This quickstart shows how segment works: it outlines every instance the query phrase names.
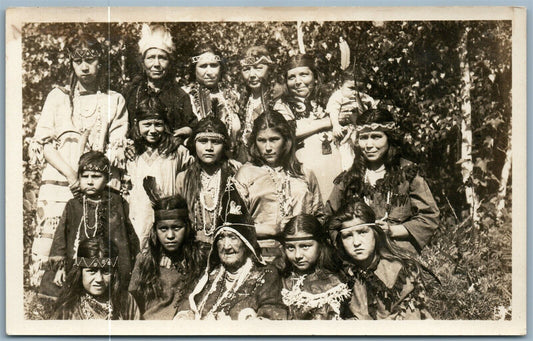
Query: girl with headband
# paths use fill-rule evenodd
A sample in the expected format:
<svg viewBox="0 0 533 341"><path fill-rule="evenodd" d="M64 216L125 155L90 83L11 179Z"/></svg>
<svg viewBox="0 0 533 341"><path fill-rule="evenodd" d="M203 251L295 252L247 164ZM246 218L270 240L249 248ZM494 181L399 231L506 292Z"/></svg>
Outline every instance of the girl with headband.
<svg viewBox="0 0 533 341"><path fill-rule="evenodd" d="M66 283L56 303L52 320L140 320L140 315L139 309L132 295L122 289L120 278L117 273L118 259L118 249L114 242L98 238L90 238L81 242L78 248L74 265L67 277Z"/></svg>
<svg viewBox="0 0 533 341"><path fill-rule="evenodd" d="M398 246L413 253L421 252L422 248L428 243L438 226L439 211L427 183L418 173L416 165L403 158L399 135L392 115L389 111L382 109L371 109L366 111L357 118L356 127L358 137L355 149L355 156L353 165L349 170L342 173L335 179L335 186L326 205L326 211L328 215L334 214L345 202L352 200L361 200L368 204L374 211L377 217L376 222Z"/></svg>
<svg viewBox="0 0 533 341"><path fill-rule="evenodd" d="M221 198L229 178L233 177L240 166L238 162L229 159L229 151L231 147L231 142L224 123L212 115L199 121L188 141L188 147L195 159L194 163L190 165L188 169L178 174L176 181L176 193L186 199L189 212L189 218L197 240L211 244L216 226L215 222L217 213L219 211Z"/></svg>
<svg viewBox="0 0 533 341"><path fill-rule="evenodd" d="M48 95L44 103L34 136L29 147L30 162L44 165L38 199L36 220L37 224L32 247L32 263L30 267L30 281L32 285L39 286L43 274L54 233L66 203L75 195L80 195L77 168L79 156L90 150L100 151L106 153L112 164L112 175L109 185L116 189L120 188L118 169L123 169L126 161L124 154L128 117L124 98L118 93L108 89L109 84L105 66L106 56L100 43L93 35L81 34L70 39L66 46L69 62L70 73L68 85L55 87Z"/></svg>
<svg viewBox="0 0 533 341"><path fill-rule="evenodd" d="M329 227L332 232L335 245L343 261L343 272L352 293L347 306L341 315L345 319L372 320L384 319L395 320L408 320L431 319L431 315L426 309L424 284L421 276L423 267L406 252L391 242L387 233L375 222L376 218L371 208L362 202L346 203L331 219Z"/></svg>

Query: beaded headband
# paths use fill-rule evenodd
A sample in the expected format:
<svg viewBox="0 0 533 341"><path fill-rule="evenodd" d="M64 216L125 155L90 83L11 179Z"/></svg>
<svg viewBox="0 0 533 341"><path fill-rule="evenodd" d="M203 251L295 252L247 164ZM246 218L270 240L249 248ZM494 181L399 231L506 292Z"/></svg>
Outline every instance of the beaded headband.
<svg viewBox="0 0 533 341"><path fill-rule="evenodd" d="M385 123L375 123L359 125L355 128L357 132L368 131L390 131L395 130L396 126L395 122L389 122Z"/></svg>
<svg viewBox="0 0 533 341"><path fill-rule="evenodd" d="M223 141L225 140L225 136L222 134L214 132L199 132L195 137L195 142L201 139L207 138L208 139L218 139Z"/></svg>
<svg viewBox="0 0 533 341"><path fill-rule="evenodd" d="M107 164L102 165L92 164L86 164L88 165L84 165L80 170L80 172L87 171L94 171L104 173L108 173L109 171L109 165Z"/></svg>
<svg viewBox="0 0 533 341"><path fill-rule="evenodd" d="M78 48L74 50L69 50L69 55L71 59L81 59L98 58L100 57L100 53L96 50L84 48Z"/></svg>
<svg viewBox="0 0 533 341"><path fill-rule="evenodd" d="M241 67L242 66L250 66L260 64L273 64L273 62L270 58L269 56L264 56L264 55L260 57L259 58L251 56L250 57L246 57L240 60Z"/></svg>
<svg viewBox="0 0 533 341"><path fill-rule="evenodd" d="M197 63L203 54L204 55L206 53L212 53L210 52L206 52L201 54L200 55L191 57L192 63ZM221 61L221 57L217 55L213 55L213 57L211 59L214 61L219 62Z"/></svg>
<svg viewBox="0 0 533 341"><path fill-rule="evenodd" d="M99 268L116 267L118 262L118 255L117 257L111 258L106 257L100 258L95 258L77 257L75 261L75 265L80 267L91 268L97 267Z"/></svg>

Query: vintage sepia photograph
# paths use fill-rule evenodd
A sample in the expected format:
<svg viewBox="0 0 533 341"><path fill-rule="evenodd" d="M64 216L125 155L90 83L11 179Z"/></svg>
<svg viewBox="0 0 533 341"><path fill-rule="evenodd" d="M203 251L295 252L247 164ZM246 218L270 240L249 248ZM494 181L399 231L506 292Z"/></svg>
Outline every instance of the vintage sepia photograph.
<svg viewBox="0 0 533 341"><path fill-rule="evenodd" d="M214 8L208 13L200 8L31 8L9 9L6 14L6 213L6 298L11 310L5 325L10 335L453 335L522 335L526 333L526 53L525 9L507 7L433 8Z"/></svg>

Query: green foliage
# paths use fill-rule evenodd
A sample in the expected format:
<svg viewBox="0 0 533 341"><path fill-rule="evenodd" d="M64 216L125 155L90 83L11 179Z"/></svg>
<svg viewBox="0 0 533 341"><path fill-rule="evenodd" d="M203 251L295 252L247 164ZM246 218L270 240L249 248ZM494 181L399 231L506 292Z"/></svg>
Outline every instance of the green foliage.
<svg viewBox="0 0 533 341"><path fill-rule="evenodd" d="M443 284L430 290L430 306L436 317L446 319L490 319L499 316L494 310L506 311L511 299L511 239L512 225L510 219L511 181L507 191L508 206L501 223L496 220L496 196L506 152L510 142L511 112L511 21L460 22L452 21L406 21L374 22L302 22L306 52L314 55L326 86L331 89L335 86L339 73L340 55L338 45L339 37L344 37L350 47L360 89L376 99L393 112L404 134L404 140L412 150L412 160L419 162L442 212L441 226L430 245L424 250L422 258L439 276ZM120 91L124 84L141 71L137 48L141 23L43 23L25 25L23 29L23 90L24 240L24 265L28 266L34 227L36 200L40 178L40 169L29 164L27 151L46 96L53 86L66 84L69 71L68 59L64 47L69 37L85 31L99 37L109 53L106 62L111 89ZM181 23L166 23L174 38L177 52L173 57L178 81L183 84L188 81L189 52L201 41L213 41L219 48L228 68L224 81L237 88L241 80L239 70L239 56L243 49L254 44L266 45L277 64L274 71L279 82L282 78L281 69L289 55L298 53L296 22L233 22L211 23L185 22ZM459 59L460 48L466 48L466 59L470 69L473 143L472 147L473 175L467 184L472 185L482 201L479 211L480 221L461 223L467 210L461 173L461 105L465 99L461 97L461 77L464 66ZM462 38L468 29L466 45L462 46Z"/></svg>

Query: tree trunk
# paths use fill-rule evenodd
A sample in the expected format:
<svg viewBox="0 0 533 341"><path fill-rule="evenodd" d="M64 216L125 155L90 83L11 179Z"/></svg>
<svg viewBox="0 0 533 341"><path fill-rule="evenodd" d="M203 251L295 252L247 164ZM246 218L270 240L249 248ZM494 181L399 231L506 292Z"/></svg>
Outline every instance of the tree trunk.
<svg viewBox="0 0 533 341"><path fill-rule="evenodd" d="M461 149L462 169L461 171L465 188L466 201L470 206L470 214L475 224L477 221L477 210L479 203L474 189L474 185L472 180L473 172L472 147L473 140L472 135L471 116L472 112L471 103L470 91L472 84L467 56L468 52L467 50L468 32L471 30L470 27L466 27L459 45L459 53L460 67L462 75L461 80Z"/></svg>
<svg viewBox="0 0 533 341"><path fill-rule="evenodd" d="M510 124L508 133L509 138L508 143L504 165L501 172L500 184L498 192L497 215L497 220L501 221L503 214L503 210L506 206L506 202L507 186L511 170L512 160L512 147L511 140L512 124Z"/></svg>

